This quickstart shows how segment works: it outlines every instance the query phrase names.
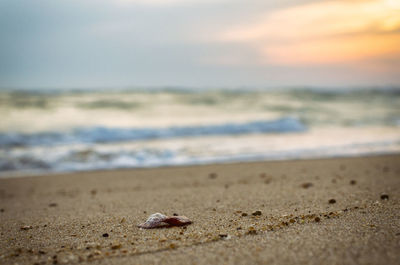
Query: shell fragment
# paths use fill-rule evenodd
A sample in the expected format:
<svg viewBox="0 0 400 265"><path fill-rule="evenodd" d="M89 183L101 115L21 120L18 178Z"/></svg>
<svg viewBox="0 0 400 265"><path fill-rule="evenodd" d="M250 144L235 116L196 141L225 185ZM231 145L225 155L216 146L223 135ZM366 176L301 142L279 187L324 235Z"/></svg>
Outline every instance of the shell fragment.
<svg viewBox="0 0 400 265"><path fill-rule="evenodd" d="M193 223L190 219L185 216L167 216L160 213L156 213L151 215L150 215L146 222L138 225L138 227L146 229L177 226L183 226Z"/></svg>

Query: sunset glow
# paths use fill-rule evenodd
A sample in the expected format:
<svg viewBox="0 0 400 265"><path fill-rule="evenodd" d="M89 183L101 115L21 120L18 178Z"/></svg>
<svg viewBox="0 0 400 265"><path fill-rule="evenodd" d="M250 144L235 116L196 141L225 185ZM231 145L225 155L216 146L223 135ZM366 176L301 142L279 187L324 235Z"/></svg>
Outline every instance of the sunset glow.
<svg viewBox="0 0 400 265"><path fill-rule="evenodd" d="M354 2L342 1L330 1L328 2L314 3L276 11L266 15L266 18L254 24L227 31L222 36L222 41L246 43L253 46L262 56L264 62L286 64L312 64L349 62L372 58L400 55L400 10L398 1L358 1Z"/></svg>
<svg viewBox="0 0 400 265"><path fill-rule="evenodd" d="M295 86L400 86L400 0L291 0L285 1L243 0L75 0L65 1L43 0L38 1L22 0L2 0L0 4L0 59L0 87L107 87L156 86L221 87L254 86L258 87Z"/></svg>

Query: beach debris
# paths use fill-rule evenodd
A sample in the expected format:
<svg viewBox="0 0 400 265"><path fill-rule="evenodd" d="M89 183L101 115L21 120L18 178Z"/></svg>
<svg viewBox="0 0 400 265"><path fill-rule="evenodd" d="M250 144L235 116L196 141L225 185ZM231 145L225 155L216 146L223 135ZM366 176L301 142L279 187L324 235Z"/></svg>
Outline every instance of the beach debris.
<svg viewBox="0 0 400 265"><path fill-rule="evenodd" d="M215 173L210 173L209 176L210 179L216 179L217 178L217 174Z"/></svg>
<svg viewBox="0 0 400 265"><path fill-rule="evenodd" d="M111 244L111 249L115 250L116 249L120 249L122 246L122 244L118 242L113 242L112 246Z"/></svg>
<svg viewBox="0 0 400 265"><path fill-rule="evenodd" d="M251 214L254 216L261 216L262 214L262 212L258 210L254 212Z"/></svg>
<svg viewBox="0 0 400 265"><path fill-rule="evenodd" d="M246 233L246 234L251 235L256 235L257 233L256 229L252 226L250 227L249 227L247 232Z"/></svg>
<svg viewBox="0 0 400 265"><path fill-rule="evenodd" d="M356 180L351 180L350 183L351 185L355 185L357 183Z"/></svg>
<svg viewBox="0 0 400 265"><path fill-rule="evenodd" d="M379 197L383 200L389 200L389 195L385 194L383 194Z"/></svg>
<svg viewBox="0 0 400 265"><path fill-rule="evenodd" d="M108 233L104 233L102 236L106 238L110 236L109 235Z"/></svg>
<svg viewBox="0 0 400 265"><path fill-rule="evenodd" d="M51 203L47 206L52 207L56 207L59 205L56 203Z"/></svg>
<svg viewBox="0 0 400 265"><path fill-rule="evenodd" d="M270 184L272 180L271 178L267 178L269 179L265 179L264 182L266 184Z"/></svg>
<svg viewBox="0 0 400 265"><path fill-rule="evenodd" d="M249 215L246 213L243 213L240 215L244 217L247 216Z"/></svg>
<svg viewBox="0 0 400 265"><path fill-rule="evenodd" d="M313 183L307 182L302 184L301 183L301 187L305 189L309 188L313 186Z"/></svg>
<svg viewBox="0 0 400 265"><path fill-rule="evenodd" d="M149 229L156 228L168 227L177 226L183 226L191 224L192 222L190 219L185 216L167 216L163 214L159 213L155 213L151 215L150 215L146 221L147 222L138 225L139 228Z"/></svg>
<svg viewBox="0 0 400 265"><path fill-rule="evenodd" d="M219 234L219 238L224 240L228 240L232 238L230 235L226 234Z"/></svg>
<svg viewBox="0 0 400 265"><path fill-rule="evenodd" d="M26 225L24 226L23 226L19 229L24 230L28 230L34 228L31 226Z"/></svg>
<svg viewBox="0 0 400 265"><path fill-rule="evenodd" d="M315 222L320 222L321 218L320 220L320 217L315 217L314 221L315 219Z"/></svg>
<svg viewBox="0 0 400 265"><path fill-rule="evenodd" d="M327 202L329 202L329 204L335 204L336 202L336 200L335 199L331 199Z"/></svg>

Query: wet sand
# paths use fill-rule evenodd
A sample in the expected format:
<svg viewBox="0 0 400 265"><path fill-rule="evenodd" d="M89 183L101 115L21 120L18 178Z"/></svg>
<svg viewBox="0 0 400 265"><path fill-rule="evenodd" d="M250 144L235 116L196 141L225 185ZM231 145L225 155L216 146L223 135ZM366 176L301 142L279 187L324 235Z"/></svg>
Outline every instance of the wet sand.
<svg viewBox="0 0 400 265"><path fill-rule="evenodd" d="M221 264L400 264L400 155L370 157L276 162L238 163L234 164L90 172L7 179L0 179L0 264ZM194 223L188 226L146 230L136 227L155 211L170 215L175 213L189 217Z"/></svg>

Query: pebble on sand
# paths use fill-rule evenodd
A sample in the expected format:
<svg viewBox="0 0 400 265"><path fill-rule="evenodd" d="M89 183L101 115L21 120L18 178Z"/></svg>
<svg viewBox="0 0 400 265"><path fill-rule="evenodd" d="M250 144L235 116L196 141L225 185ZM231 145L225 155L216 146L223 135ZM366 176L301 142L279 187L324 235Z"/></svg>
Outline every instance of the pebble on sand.
<svg viewBox="0 0 400 265"><path fill-rule="evenodd" d="M107 233L105 233L101 236L105 237L109 237L109 234Z"/></svg>
<svg viewBox="0 0 400 265"><path fill-rule="evenodd" d="M34 228L31 226L29 226L25 225L27 226L23 226L19 229L24 230L28 230Z"/></svg>
<svg viewBox="0 0 400 265"><path fill-rule="evenodd" d="M116 250L114 249L118 249L122 247L122 244L118 242L115 242L111 245L111 249Z"/></svg>
<svg viewBox="0 0 400 265"><path fill-rule="evenodd" d="M385 194L383 194L379 197L383 200L389 200L389 195Z"/></svg>
<svg viewBox="0 0 400 265"><path fill-rule="evenodd" d="M250 228L249 226L248 232L247 230L246 234L251 235L256 235L257 233L256 229L255 228L251 226Z"/></svg>
<svg viewBox="0 0 400 265"><path fill-rule="evenodd" d="M304 183L300 186L305 189L309 188L313 186L313 183L307 182L308 183Z"/></svg>
<svg viewBox="0 0 400 265"><path fill-rule="evenodd" d="M329 204L335 204L336 202L336 200L335 199L331 199L327 202L329 202Z"/></svg>
<svg viewBox="0 0 400 265"><path fill-rule="evenodd" d="M357 183L356 180L351 180L350 183L351 185L355 185Z"/></svg>
<svg viewBox="0 0 400 265"><path fill-rule="evenodd" d="M210 179L216 179L217 178L217 174L215 173L210 173L209 176Z"/></svg>
<svg viewBox="0 0 400 265"><path fill-rule="evenodd" d="M258 210L252 213L253 216L258 216L262 215L262 212Z"/></svg>

